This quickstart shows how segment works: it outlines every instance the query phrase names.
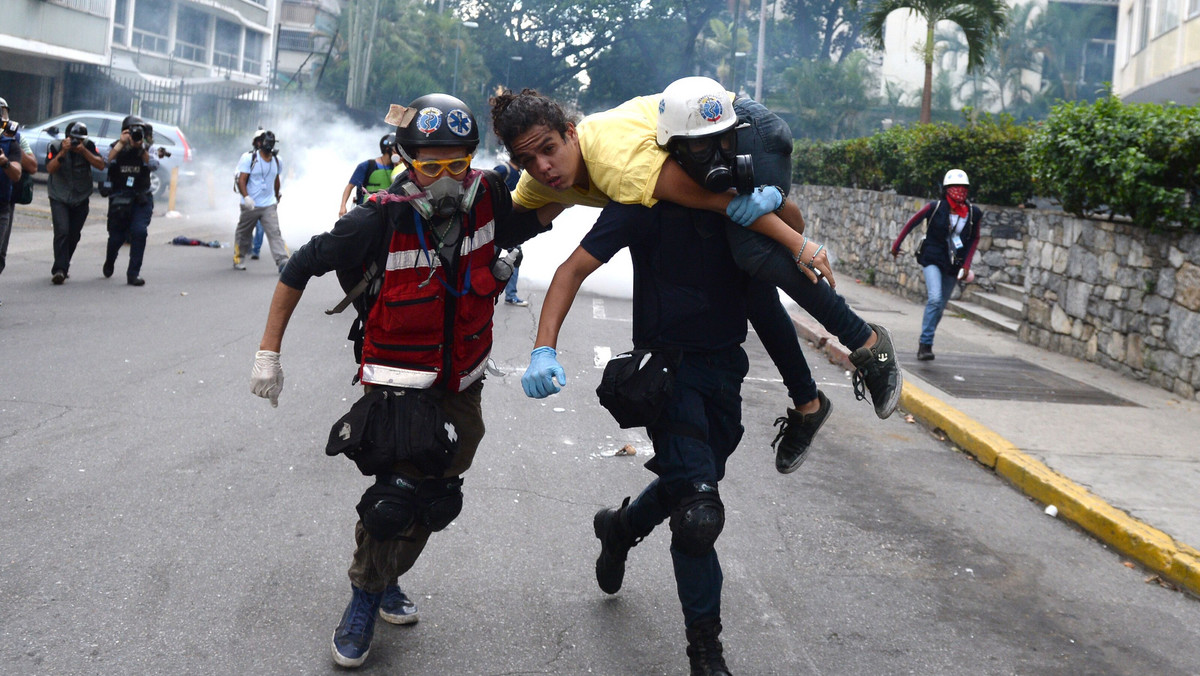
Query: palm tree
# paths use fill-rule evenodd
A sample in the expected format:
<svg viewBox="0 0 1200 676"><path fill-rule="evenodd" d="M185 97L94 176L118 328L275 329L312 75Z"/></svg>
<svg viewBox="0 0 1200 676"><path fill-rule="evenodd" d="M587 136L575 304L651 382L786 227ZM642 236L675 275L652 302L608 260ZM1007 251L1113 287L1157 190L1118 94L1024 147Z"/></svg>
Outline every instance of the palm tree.
<svg viewBox="0 0 1200 676"><path fill-rule="evenodd" d="M1001 112L1010 112L1010 107L1030 103L1039 92L1026 81L1026 73L1042 74L1042 60L1037 37L1033 34L1035 23L1030 15L1036 4L1015 5L1010 11L1004 30L996 36L991 46L991 55L982 69L977 69L973 75L959 85L960 99L969 90L974 100L973 105L979 109L981 101L977 99L980 94L990 94L999 105ZM958 31L939 31L937 40L947 54L956 60L968 54L969 47L962 42Z"/></svg>
<svg viewBox="0 0 1200 676"><path fill-rule="evenodd" d="M931 121L934 51L935 42L934 33L936 24L941 21L949 21L958 25L965 35L969 50L967 67L969 72L983 65L986 52L997 34L1005 27L1007 10L1004 0L881 0L869 11L863 33L882 50L886 19L893 11L906 10L923 18L926 22L926 38L921 46L924 58L924 82L921 107L920 122L927 123Z"/></svg>

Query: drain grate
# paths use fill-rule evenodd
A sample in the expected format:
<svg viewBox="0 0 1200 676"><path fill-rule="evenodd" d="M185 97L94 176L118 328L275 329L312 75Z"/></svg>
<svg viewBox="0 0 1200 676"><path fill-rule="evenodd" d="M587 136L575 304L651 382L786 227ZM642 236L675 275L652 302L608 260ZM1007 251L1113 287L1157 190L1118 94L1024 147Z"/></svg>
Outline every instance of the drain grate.
<svg viewBox="0 0 1200 676"><path fill-rule="evenodd" d="M1138 406L1133 403L1107 392L1014 357L983 355L938 353L936 360L925 362L917 361L915 353L900 354L904 366L915 375L953 396L962 398L1121 406Z"/></svg>

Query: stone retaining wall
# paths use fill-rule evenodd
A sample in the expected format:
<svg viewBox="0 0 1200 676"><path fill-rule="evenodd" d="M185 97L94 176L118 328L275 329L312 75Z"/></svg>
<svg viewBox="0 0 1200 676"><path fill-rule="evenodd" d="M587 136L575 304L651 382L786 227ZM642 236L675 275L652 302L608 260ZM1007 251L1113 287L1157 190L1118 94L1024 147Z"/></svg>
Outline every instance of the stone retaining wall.
<svg viewBox="0 0 1200 676"><path fill-rule="evenodd" d="M973 265L978 280L964 291L989 290L997 283L1024 285L1027 311L1018 333L1022 341L1093 362L1192 399L1200 395L1200 234L1177 232L1152 233L1125 223L1080 219L1057 211L981 206L985 213L980 243ZM888 250L905 223L927 201L889 193L822 186L794 186L792 196L800 205L808 223L807 234L829 247L836 275L854 277L919 302L925 298L924 280L911 252L923 230L919 224L904 242L901 256L893 260Z"/></svg>

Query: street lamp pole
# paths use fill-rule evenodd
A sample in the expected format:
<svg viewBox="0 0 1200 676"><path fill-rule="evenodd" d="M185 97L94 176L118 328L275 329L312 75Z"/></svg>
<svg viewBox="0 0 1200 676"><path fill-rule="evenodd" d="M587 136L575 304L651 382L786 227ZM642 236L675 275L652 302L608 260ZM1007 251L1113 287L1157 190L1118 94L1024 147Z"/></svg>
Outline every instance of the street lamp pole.
<svg viewBox="0 0 1200 676"><path fill-rule="evenodd" d="M506 76L504 85L505 89L509 89L509 78L511 71L512 62L519 62L523 60L523 56L515 55L510 57L510 61L506 70Z"/></svg>
<svg viewBox="0 0 1200 676"><path fill-rule="evenodd" d="M464 21L459 23L456 29L456 46L454 64L454 71L452 91L452 96L457 96L457 86L459 58L461 49L461 29L464 25L469 28L477 28L479 23L471 21Z"/></svg>

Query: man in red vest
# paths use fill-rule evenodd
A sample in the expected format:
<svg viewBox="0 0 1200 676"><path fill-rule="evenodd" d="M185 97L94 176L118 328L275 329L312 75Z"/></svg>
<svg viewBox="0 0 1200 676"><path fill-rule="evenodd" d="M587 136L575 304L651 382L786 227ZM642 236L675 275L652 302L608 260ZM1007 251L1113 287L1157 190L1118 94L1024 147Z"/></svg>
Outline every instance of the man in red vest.
<svg viewBox="0 0 1200 676"><path fill-rule="evenodd" d="M348 293L339 310L354 302L359 315L352 332L365 394L331 431L327 454L346 453L364 474L377 477L358 505L357 544L348 573L353 595L332 638L332 658L339 666L358 667L367 657L377 616L398 624L415 622L417 609L400 588L398 578L413 566L431 533L446 528L462 509L462 475L469 467L485 430L480 406L484 372L492 344L492 318L496 299L506 284L505 265L496 265L499 253L548 228L535 213L512 217L509 191L498 177L471 168L472 155L480 140L474 115L459 98L433 93L416 99L407 107L394 106L386 121L397 126L397 140L406 169L396 182L338 220L332 231L318 235L292 255L276 287L252 376L251 391L276 405L284 382L279 355L285 327L311 277L335 270Z"/></svg>

